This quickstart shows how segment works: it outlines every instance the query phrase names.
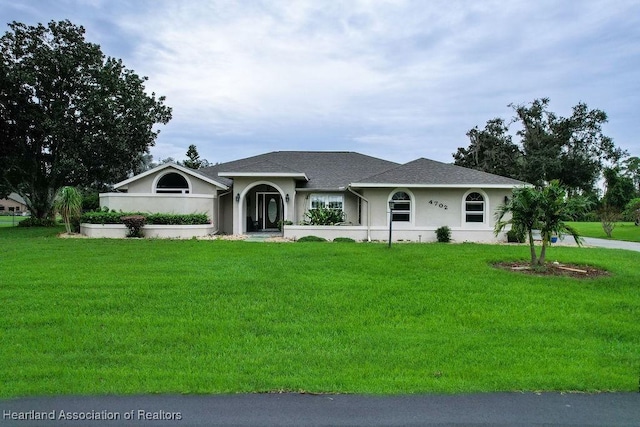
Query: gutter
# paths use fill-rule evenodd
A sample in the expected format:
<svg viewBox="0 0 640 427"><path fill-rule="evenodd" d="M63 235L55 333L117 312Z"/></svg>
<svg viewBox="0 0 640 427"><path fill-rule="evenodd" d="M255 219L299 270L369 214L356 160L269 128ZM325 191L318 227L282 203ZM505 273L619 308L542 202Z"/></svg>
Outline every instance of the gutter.
<svg viewBox="0 0 640 427"><path fill-rule="evenodd" d="M370 230L370 211L370 204L368 200L361 195L351 189L351 186L347 186L346 189L350 192L355 195L362 200L366 202L367 206L367 241L371 243Z"/></svg>

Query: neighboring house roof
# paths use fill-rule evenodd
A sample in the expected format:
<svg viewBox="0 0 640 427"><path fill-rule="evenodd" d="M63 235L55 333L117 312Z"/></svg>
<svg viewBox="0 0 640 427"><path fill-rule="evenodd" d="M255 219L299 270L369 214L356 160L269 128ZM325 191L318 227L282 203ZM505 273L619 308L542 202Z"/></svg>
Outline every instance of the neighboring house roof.
<svg viewBox="0 0 640 427"><path fill-rule="evenodd" d="M527 184L521 181L493 174L428 159L422 158L352 183L352 186L361 188L368 187L472 187L477 186L499 188L511 188L515 186Z"/></svg>
<svg viewBox="0 0 640 427"><path fill-rule="evenodd" d="M353 152L293 151L276 151L235 161L224 163L201 169L198 172L225 182L229 187L232 183L231 176L291 176L289 174L295 174L304 181L297 189L324 190L334 190L347 187L352 182L359 181L365 177L385 171L399 165L397 163Z"/></svg>
<svg viewBox="0 0 640 427"><path fill-rule="evenodd" d="M10 195L6 198L16 202L23 205L26 205L26 203L24 199L19 195L16 193L10 193Z"/></svg>
<svg viewBox="0 0 640 427"><path fill-rule="evenodd" d="M203 174L198 170L191 169L171 162L163 164L134 176L126 180L120 182L114 185L116 189L125 187L129 184L142 178L160 171L167 168L173 168L189 175L196 177L226 190L230 186L220 180Z"/></svg>

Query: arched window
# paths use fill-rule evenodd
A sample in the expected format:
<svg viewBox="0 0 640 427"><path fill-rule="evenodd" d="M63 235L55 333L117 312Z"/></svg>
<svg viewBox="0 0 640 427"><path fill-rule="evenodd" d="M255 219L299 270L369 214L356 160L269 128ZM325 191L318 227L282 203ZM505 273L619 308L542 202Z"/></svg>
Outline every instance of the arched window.
<svg viewBox="0 0 640 427"><path fill-rule="evenodd" d="M189 185L186 179L181 175L177 173L173 172L165 175L160 178L156 186L156 193L176 193L189 194Z"/></svg>
<svg viewBox="0 0 640 427"><path fill-rule="evenodd" d="M391 199L394 203L394 207L392 213L392 221L403 222L411 222L411 197L405 191L399 191L394 193Z"/></svg>
<svg viewBox="0 0 640 427"><path fill-rule="evenodd" d="M473 192L468 194L465 200L465 217L467 223L483 223L484 219L485 203L484 198L479 192Z"/></svg>

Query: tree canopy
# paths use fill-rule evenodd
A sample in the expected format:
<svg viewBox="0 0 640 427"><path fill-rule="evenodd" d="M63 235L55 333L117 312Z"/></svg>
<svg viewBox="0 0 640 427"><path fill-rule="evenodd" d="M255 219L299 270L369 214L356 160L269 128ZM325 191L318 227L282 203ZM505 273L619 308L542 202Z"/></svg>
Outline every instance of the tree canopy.
<svg viewBox="0 0 640 427"><path fill-rule="evenodd" d="M612 139L603 134L602 125L608 121L606 113L597 109L590 110L584 102L574 106L570 117L562 117L549 110L549 98L542 98L525 105L509 104L515 115L509 123L500 118L490 119L482 131L476 127L467 133L471 143L468 148L460 148L453 154L455 164L518 179L539 186L546 184L556 179L571 193L587 193L592 192L605 166L617 164L626 153L615 147ZM515 134L520 140L514 144L510 131L511 124L519 126Z"/></svg>
<svg viewBox="0 0 640 427"><path fill-rule="evenodd" d="M153 128L157 124L166 124L171 118L171 109L164 105L165 98L146 93L144 83L147 79L126 68L120 60L105 56L98 45L85 41L83 28L67 20L29 26L15 22L8 25L10 29L0 40L0 193L14 191L24 198L32 214L39 219L51 215L54 198L58 190L65 186L93 186L97 183L112 183L125 178L139 167L141 159L154 144L159 131Z"/></svg>

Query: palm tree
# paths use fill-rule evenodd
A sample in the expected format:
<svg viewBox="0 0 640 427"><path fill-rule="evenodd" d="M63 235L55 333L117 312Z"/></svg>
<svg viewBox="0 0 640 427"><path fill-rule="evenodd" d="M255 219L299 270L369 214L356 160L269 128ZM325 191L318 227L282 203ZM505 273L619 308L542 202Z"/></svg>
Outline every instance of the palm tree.
<svg viewBox="0 0 640 427"><path fill-rule="evenodd" d="M517 233L526 235L530 246L531 264L533 266L537 264L537 256L534 244L533 230L537 228L540 208L539 191L532 187L521 187L513 190L513 197L498 207L496 214L497 219L495 227L495 231L496 235L510 225L513 230ZM510 212L511 218L505 221L504 218Z"/></svg>
<svg viewBox="0 0 640 427"><path fill-rule="evenodd" d="M80 216L82 209L82 195L75 187L66 186L61 188L56 197L54 204L55 208L62 217L65 224L67 234L71 234L72 231L71 226L71 220Z"/></svg>
<svg viewBox="0 0 640 427"><path fill-rule="evenodd" d="M544 266L546 254L546 249L553 236L571 235L579 246L582 244L582 239L574 228L565 223L564 219L580 213L588 208L588 201L582 197L567 198L566 191L557 180L553 180L545 188L522 187L515 189L511 199L499 207L496 213L497 220L495 228L496 234L504 230L507 225L511 225L516 232L527 233L529 242L532 266ZM541 233L542 245L539 258L536 253L533 236L533 229L539 229ZM504 217L510 213L512 218L504 221Z"/></svg>

